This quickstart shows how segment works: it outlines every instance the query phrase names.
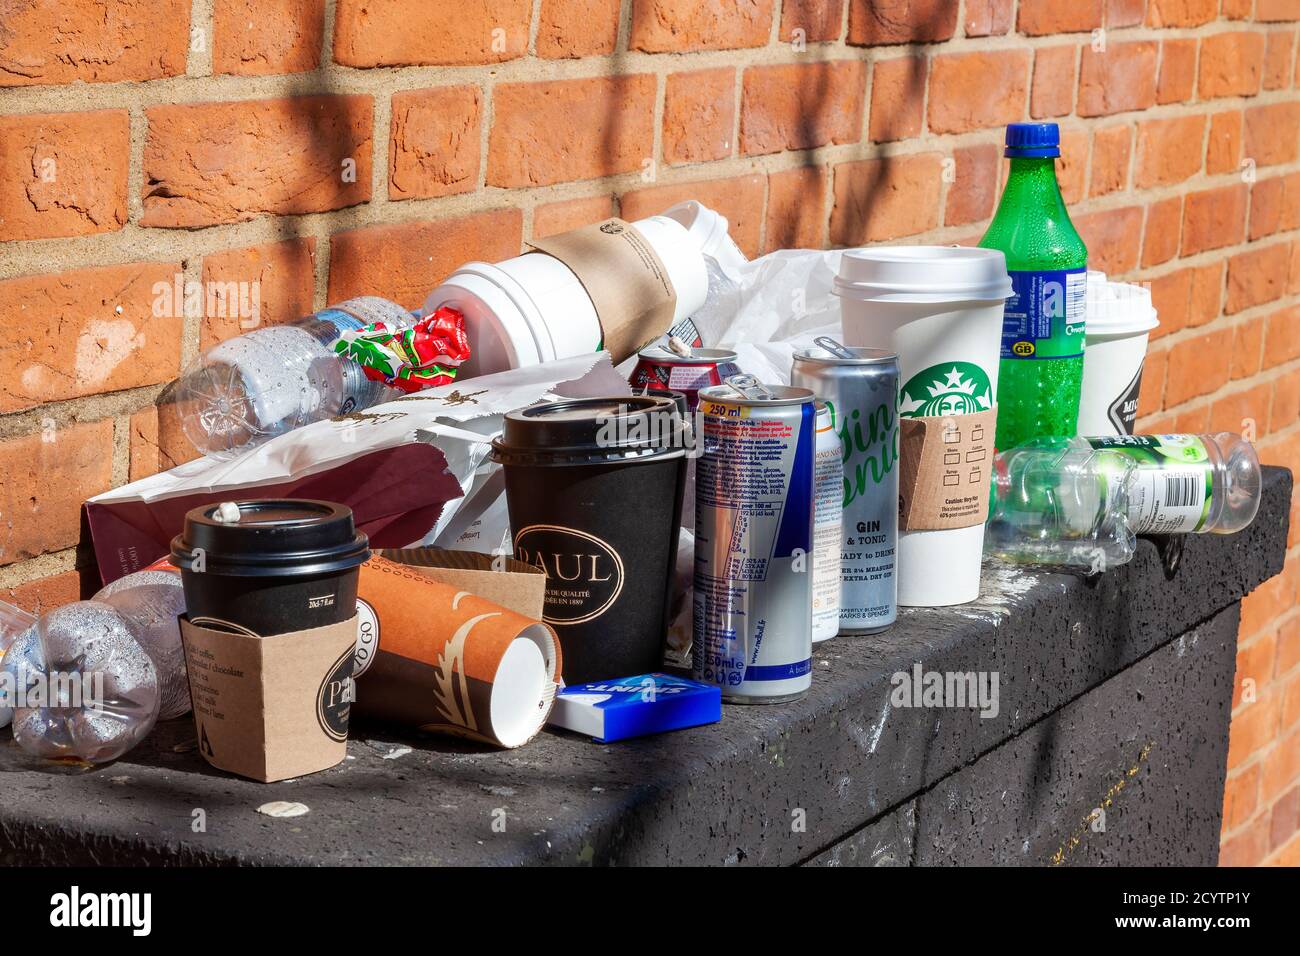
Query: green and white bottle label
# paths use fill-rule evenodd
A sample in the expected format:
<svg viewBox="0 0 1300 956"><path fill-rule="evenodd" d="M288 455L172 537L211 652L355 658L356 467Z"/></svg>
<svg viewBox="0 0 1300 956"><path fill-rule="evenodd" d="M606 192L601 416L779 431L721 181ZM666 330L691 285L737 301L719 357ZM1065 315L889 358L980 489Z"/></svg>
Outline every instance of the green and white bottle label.
<svg viewBox="0 0 1300 956"><path fill-rule="evenodd" d="M1200 531L1207 519L1212 501L1214 468L1204 444L1196 434L1166 435L1110 436L1087 439L1094 449L1104 450L1127 459L1136 466L1129 484L1128 518L1131 529L1137 534L1168 534Z"/></svg>
<svg viewBox="0 0 1300 956"><path fill-rule="evenodd" d="M899 412L903 415L912 418L954 416L978 413L992 408L993 397L989 377L981 367L970 362L958 361L931 366L913 375L901 389Z"/></svg>

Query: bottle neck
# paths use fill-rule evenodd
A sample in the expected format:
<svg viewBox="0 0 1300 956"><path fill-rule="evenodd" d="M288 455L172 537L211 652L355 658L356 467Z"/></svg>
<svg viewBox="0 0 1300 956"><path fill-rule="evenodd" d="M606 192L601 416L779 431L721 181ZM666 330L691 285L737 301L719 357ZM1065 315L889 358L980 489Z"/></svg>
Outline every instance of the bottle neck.
<svg viewBox="0 0 1300 956"><path fill-rule="evenodd" d="M1055 157L1037 157L1029 158L1015 157L1010 159L1010 171L995 219L1005 215L1020 216L1029 211L1037 211L1054 219L1065 213L1065 207L1056 176Z"/></svg>

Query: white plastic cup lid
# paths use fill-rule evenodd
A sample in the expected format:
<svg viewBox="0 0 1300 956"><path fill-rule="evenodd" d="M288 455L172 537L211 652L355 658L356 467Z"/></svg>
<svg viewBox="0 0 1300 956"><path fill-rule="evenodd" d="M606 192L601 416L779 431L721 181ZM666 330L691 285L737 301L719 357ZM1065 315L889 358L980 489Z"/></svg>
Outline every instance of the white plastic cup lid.
<svg viewBox="0 0 1300 956"><path fill-rule="evenodd" d="M1108 281L1104 272L1090 270L1087 275L1086 306L1086 335L1130 335L1148 332L1159 325L1149 289L1133 284Z"/></svg>
<svg viewBox="0 0 1300 956"><path fill-rule="evenodd" d="M839 272L834 281L834 290L840 297L869 301L922 302L1004 301L1013 291L1003 253L998 250L970 247L946 246L887 246L846 250L842 255Z"/></svg>

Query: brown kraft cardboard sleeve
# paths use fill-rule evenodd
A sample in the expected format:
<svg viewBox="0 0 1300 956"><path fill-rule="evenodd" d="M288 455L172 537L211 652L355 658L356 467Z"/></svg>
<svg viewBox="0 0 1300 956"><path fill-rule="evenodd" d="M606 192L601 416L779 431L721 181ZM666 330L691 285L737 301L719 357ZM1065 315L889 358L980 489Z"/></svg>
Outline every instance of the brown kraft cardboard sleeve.
<svg viewBox="0 0 1300 956"><path fill-rule="evenodd" d="M904 531L957 529L982 524L987 518L997 410L997 405L990 409L969 415L956 416L901 418L899 528Z"/></svg>
<svg viewBox="0 0 1300 956"><path fill-rule="evenodd" d="M351 681L357 632L357 617L333 625L265 637L195 625L185 618L180 619L199 751L215 767L263 782L271 782L327 769L345 758L352 693Z"/></svg>
<svg viewBox="0 0 1300 956"><path fill-rule="evenodd" d="M592 300L602 329L603 346L617 363L636 353L640 348L669 329L676 304L676 293L665 267L652 247L634 226L618 218L611 219L530 243L533 248L559 259L575 273Z"/></svg>
<svg viewBox="0 0 1300 956"><path fill-rule="evenodd" d="M553 703L561 673L560 644L551 627L454 586L431 579L425 567L412 567L375 556L362 566L358 592L361 629L357 657L356 715L507 747L520 746L542 729ZM502 663L522 653L525 666L519 669Z"/></svg>

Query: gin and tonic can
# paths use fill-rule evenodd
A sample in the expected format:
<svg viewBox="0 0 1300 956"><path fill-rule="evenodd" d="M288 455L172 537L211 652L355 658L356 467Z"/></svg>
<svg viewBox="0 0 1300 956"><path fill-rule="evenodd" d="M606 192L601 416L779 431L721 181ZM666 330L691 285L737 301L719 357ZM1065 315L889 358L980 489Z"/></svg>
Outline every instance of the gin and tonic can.
<svg viewBox="0 0 1300 956"><path fill-rule="evenodd" d="M693 665L695 679L720 686L724 700L743 703L773 703L800 698L811 685L815 414L813 393L805 388L758 384L749 376L737 375L723 385L701 389L699 406L703 419L703 450L696 469Z"/></svg>
<svg viewBox="0 0 1300 956"><path fill-rule="evenodd" d="M896 549L897 541L899 422L897 411L899 376L898 356L886 350L840 346L831 340L834 351L821 346L798 350L793 359L792 378L794 385L810 389L827 404L842 445L843 477L841 556L840 633L863 634L879 632L894 623L897 613Z"/></svg>
<svg viewBox="0 0 1300 956"><path fill-rule="evenodd" d="M834 427L829 406L819 399L816 403L814 477L813 597L812 639L815 644L834 637L840 630L841 554L843 469L841 441Z"/></svg>

